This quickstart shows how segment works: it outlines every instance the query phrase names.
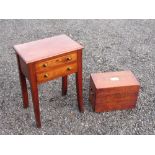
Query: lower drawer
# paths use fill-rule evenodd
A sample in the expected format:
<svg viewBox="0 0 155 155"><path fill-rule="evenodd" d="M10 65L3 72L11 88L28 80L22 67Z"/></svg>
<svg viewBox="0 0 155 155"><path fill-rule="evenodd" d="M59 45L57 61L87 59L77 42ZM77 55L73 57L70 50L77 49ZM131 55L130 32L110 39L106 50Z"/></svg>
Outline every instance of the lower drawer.
<svg viewBox="0 0 155 155"><path fill-rule="evenodd" d="M77 72L77 63L73 63L75 64L71 64L59 67L58 68L49 70L45 72L39 73L37 75L37 82L40 83L48 81L53 79L56 78L71 74Z"/></svg>

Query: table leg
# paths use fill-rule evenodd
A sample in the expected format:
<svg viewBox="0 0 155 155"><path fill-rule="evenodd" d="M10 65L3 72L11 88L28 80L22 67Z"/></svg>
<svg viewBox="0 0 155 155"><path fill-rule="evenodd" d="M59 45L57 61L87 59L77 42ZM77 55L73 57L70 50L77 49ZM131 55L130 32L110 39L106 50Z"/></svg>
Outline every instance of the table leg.
<svg viewBox="0 0 155 155"><path fill-rule="evenodd" d="M32 97L34 111L36 122L37 127L40 128L41 126L40 114L39 101L38 91L37 82L35 71L35 69L33 67L35 66L31 65L30 64L29 69L30 82Z"/></svg>
<svg viewBox="0 0 155 155"><path fill-rule="evenodd" d="M77 96L78 104L80 112L84 112L83 101L82 86L82 51L79 51L78 54L78 72L76 74L76 82Z"/></svg>
<svg viewBox="0 0 155 155"><path fill-rule="evenodd" d="M67 76L63 76L65 77L62 77L62 94L63 96L67 94L67 84L68 84L67 80Z"/></svg>
<svg viewBox="0 0 155 155"><path fill-rule="evenodd" d="M32 83L34 84L31 84L31 91L32 95L33 105L35 115L36 123L37 127L40 128L41 127L40 112L39 104L38 93L38 89L36 83Z"/></svg>
<svg viewBox="0 0 155 155"><path fill-rule="evenodd" d="M18 55L17 54L17 59L19 74L19 76L21 88L22 93L23 103L24 108L27 108L29 106L28 99L28 93L27 89L26 78L24 74L22 73L19 59L20 59Z"/></svg>

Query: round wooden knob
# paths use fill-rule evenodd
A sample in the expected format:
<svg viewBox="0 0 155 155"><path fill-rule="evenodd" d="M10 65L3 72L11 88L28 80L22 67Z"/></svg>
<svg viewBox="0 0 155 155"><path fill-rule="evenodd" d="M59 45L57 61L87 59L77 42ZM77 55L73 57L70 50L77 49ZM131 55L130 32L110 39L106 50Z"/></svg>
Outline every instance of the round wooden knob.
<svg viewBox="0 0 155 155"><path fill-rule="evenodd" d="M47 78L48 76L48 74L45 74L44 77Z"/></svg>
<svg viewBox="0 0 155 155"><path fill-rule="evenodd" d="M69 72L72 68L71 67L67 67L67 69Z"/></svg>
<svg viewBox="0 0 155 155"><path fill-rule="evenodd" d="M66 60L69 61L73 58L70 57L67 57Z"/></svg>
<svg viewBox="0 0 155 155"><path fill-rule="evenodd" d="M47 64L43 64L43 67L47 67Z"/></svg>

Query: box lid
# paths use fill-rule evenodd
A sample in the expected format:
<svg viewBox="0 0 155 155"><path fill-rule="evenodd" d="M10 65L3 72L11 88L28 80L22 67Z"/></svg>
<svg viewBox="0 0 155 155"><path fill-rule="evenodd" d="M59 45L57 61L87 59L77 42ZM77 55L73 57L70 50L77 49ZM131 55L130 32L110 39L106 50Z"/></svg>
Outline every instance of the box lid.
<svg viewBox="0 0 155 155"><path fill-rule="evenodd" d="M93 81L96 88L97 89L113 88L117 87L134 86L138 86L140 85L138 81L135 77L133 73L130 71L121 71L119 72L114 72L98 73L92 73L91 76Z"/></svg>
<svg viewBox="0 0 155 155"><path fill-rule="evenodd" d="M71 52L77 50L79 50L83 48L83 46L78 43L77 42L73 40L69 37L65 35L57 35L59 36L50 37L52 38L47 38L39 40L26 43L17 45L14 46L14 48L17 53L26 63L30 63L35 61L39 61L39 60L48 58L49 57L56 56L62 54L66 54L64 53Z"/></svg>

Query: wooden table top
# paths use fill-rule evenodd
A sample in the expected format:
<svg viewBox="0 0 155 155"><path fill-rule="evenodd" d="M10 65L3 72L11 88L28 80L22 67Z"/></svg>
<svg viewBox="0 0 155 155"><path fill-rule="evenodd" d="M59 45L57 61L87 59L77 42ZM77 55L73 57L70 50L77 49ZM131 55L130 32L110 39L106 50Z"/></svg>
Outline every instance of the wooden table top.
<svg viewBox="0 0 155 155"><path fill-rule="evenodd" d="M26 43L13 46L18 55L27 63L29 63L37 61L51 57L56 56L58 55L67 53L73 51L83 49L83 46L79 44L67 36L65 35L57 35L59 36L50 37L52 38L47 38L39 40Z"/></svg>
<svg viewBox="0 0 155 155"><path fill-rule="evenodd" d="M91 74L91 76L94 82L96 88L98 89L111 88L117 87L134 86L139 85L139 83L131 71L121 71L119 72L113 72L99 73L95 73Z"/></svg>

